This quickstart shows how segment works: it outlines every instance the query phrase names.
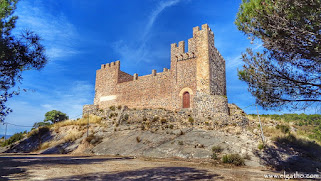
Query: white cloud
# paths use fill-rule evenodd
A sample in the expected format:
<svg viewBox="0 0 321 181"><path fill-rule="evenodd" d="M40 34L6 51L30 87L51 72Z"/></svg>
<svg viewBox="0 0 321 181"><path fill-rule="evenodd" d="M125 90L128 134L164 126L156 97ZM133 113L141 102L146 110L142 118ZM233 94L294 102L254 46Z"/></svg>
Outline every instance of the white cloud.
<svg viewBox="0 0 321 181"><path fill-rule="evenodd" d="M148 40L148 36L151 31L153 25L157 18L165 9L175 5L176 4L180 2L180 0L170 0L168 1L161 1L151 13L147 20L147 24L146 27L143 32L141 38L136 40L136 43L128 43L124 40L120 40L114 43L113 45L113 49L120 55L120 59L124 62L129 63L138 63L142 61L146 62L150 62L153 58L155 54L153 50L152 52L147 46L146 48L146 43Z"/></svg>
<svg viewBox="0 0 321 181"><path fill-rule="evenodd" d="M79 38L76 29L73 24L69 22L63 14L54 15L47 12L45 12L43 5L40 1L30 2L26 1L22 1L18 3L18 7L16 11L16 14L19 18L17 22L17 31L19 32L26 29L33 31L41 37L46 48L46 53L51 60L55 61L81 53L82 52L77 51L74 44L77 44Z"/></svg>
<svg viewBox="0 0 321 181"><path fill-rule="evenodd" d="M237 55L237 56L229 58L229 57L225 60L227 60L226 63L226 68L229 69L234 69L239 67L244 64L243 63L241 60L242 56L243 55ZM258 42L256 42L252 45L255 46L251 49L256 50L257 50L261 48L263 44ZM244 50L245 52L245 47Z"/></svg>
<svg viewBox="0 0 321 181"><path fill-rule="evenodd" d="M143 37L145 39L147 35L150 31L155 21L161 12L165 10L168 7L170 7L178 3L181 0L171 0L167 1L163 1L158 4L157 8L153 10L150 16L144 32Z"/></svg>

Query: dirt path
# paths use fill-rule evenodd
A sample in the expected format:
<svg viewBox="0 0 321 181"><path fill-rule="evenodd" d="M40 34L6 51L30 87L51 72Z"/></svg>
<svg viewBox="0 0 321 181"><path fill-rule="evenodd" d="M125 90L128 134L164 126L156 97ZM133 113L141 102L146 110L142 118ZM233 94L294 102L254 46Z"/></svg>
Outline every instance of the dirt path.
<svg viewBox="0 0 321 181"><path fill-rule="evenodd" d="M269 171L264 171L259 168L241 167L236 167L230 168L217 165L217 166L199 161L186 161L170 159L150 159L125 157L97 156L88 156L84 155L80 156L66 155L49 155L27 154L0 154L0 180L82 180L264 180L264 174L273 173Z"/></svg>

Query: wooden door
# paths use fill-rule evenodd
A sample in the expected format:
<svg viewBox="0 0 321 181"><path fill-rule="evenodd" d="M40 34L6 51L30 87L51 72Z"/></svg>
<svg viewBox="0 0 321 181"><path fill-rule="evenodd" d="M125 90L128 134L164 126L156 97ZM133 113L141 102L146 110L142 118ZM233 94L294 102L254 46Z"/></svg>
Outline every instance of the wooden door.
<svg viewBox="0 0 321 181"><path fill-rule="evenodd" d="M190 108L190 96L189 92L184 92L183 97L183 108Z"/></svg>

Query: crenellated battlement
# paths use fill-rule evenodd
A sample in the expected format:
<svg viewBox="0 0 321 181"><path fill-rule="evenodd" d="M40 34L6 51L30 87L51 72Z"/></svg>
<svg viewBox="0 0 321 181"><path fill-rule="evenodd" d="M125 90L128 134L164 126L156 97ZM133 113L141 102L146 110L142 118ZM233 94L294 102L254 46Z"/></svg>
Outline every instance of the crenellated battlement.
<svg viewBox="0 0 321 181"><path fill-rule="evenodd" d="M125 105L131 108L165 108L171 110L177 110L184 108L196 109L198 115L204 115L205 118L208 118L209 114L220 112L226 112L227 108L227 100L217 99L216 95L222 97L226 95L225 62L222 56L214 46L214 34L207 24L193 28L193 36L187 40L187 51L185 47L185 41L181 41L171 44L171 60L170 69L163 68L163 72L158 72L154 69L147 75L129 74L120 70L120 61L117 61L101 65L101 69L96 71L96 79L94 104L101 109L108 108L113 105Z"/></svg>
<svg viewBox="0 0 321 181"><path fill-rule="evenodd" d="M181 41L177 44L178 43L172 43L171 46L171 57L172 61L179 61L186 60L190 59L195 58L198 56L197 53L197 46L198 48L201 44L199 43L204 43L204 39L203 41L202 37L209 37L214 39L214 35L212 31L208 25L207 24L203 24L201 27L197 26L193 28L193 37L189 39L188 40L188 50L186 53L185 48L185 41Z"/></svg>
<svg viewBox="0 0 321 181"><path fill-rule="evenodd" d="M120 62L118 59L117 61L108 63L107 64L103 64L101 65L101 69L106 69L116 67L116 68L120 68Z"/></svg>
<svg viewBox="0 0 321 181"><path fill-rule="evenodd" d="M204 24L201 26L201 30L199 26L193 27L193 38L195 34L196 35L198 32L206 30L204 31L209 31L212 35L213 33L211 29L208 25L209 24Z"/></svg>

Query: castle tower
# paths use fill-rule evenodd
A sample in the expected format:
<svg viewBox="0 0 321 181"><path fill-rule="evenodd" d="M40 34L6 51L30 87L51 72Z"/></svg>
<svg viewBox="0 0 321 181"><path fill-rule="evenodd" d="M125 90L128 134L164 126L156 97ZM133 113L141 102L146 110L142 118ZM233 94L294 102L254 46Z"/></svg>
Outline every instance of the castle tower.
<svg viewBox="0 0 321 181"><path fill-rule="evenodd" d="M188 40L188 52L185 51L185 41L171 44L171 65L170 69L164 68L164 72L157 72L154 69L151 74L147 75L139 76L137 74L131 75L120 70L120 61L113 62L101 65L101 69L97 70L96 75L95 96L93 108L105 109L115 105L125 105L131 108L163 108L171 110L179 110L184 109L193 112L197 118L202 118L215 117L216 114L228 114L228 110L226 92L225 63L223 58L214 46L214 34L206 23L200 27L193 27L193 37ZM90 108L86 105L86 109Z"/></svg>
<svg viewBox="0 0 321 181"><path fill-rule="evenodd" d="M190 98L190 108L199 109L196 111L205 110L202 112L212 112L219 113L217 112L227 113L226 84L225 65L225 61L217 50L214 45L214 34L207 24L203 24L200 30L198 26L193 28L193 38L188 39L188 51L185 53L185 42L181 41L177 44L171 44L171 69L173 74L174 82L173 91L180 96L176 97L174 92L174 100L178 100L176 107L181 108L185 108L184 103L185 98L184 96L186 92ZM186 79L190 79L189 84L186 84ZM206 108L207 105L210 108Z"/></svg>

